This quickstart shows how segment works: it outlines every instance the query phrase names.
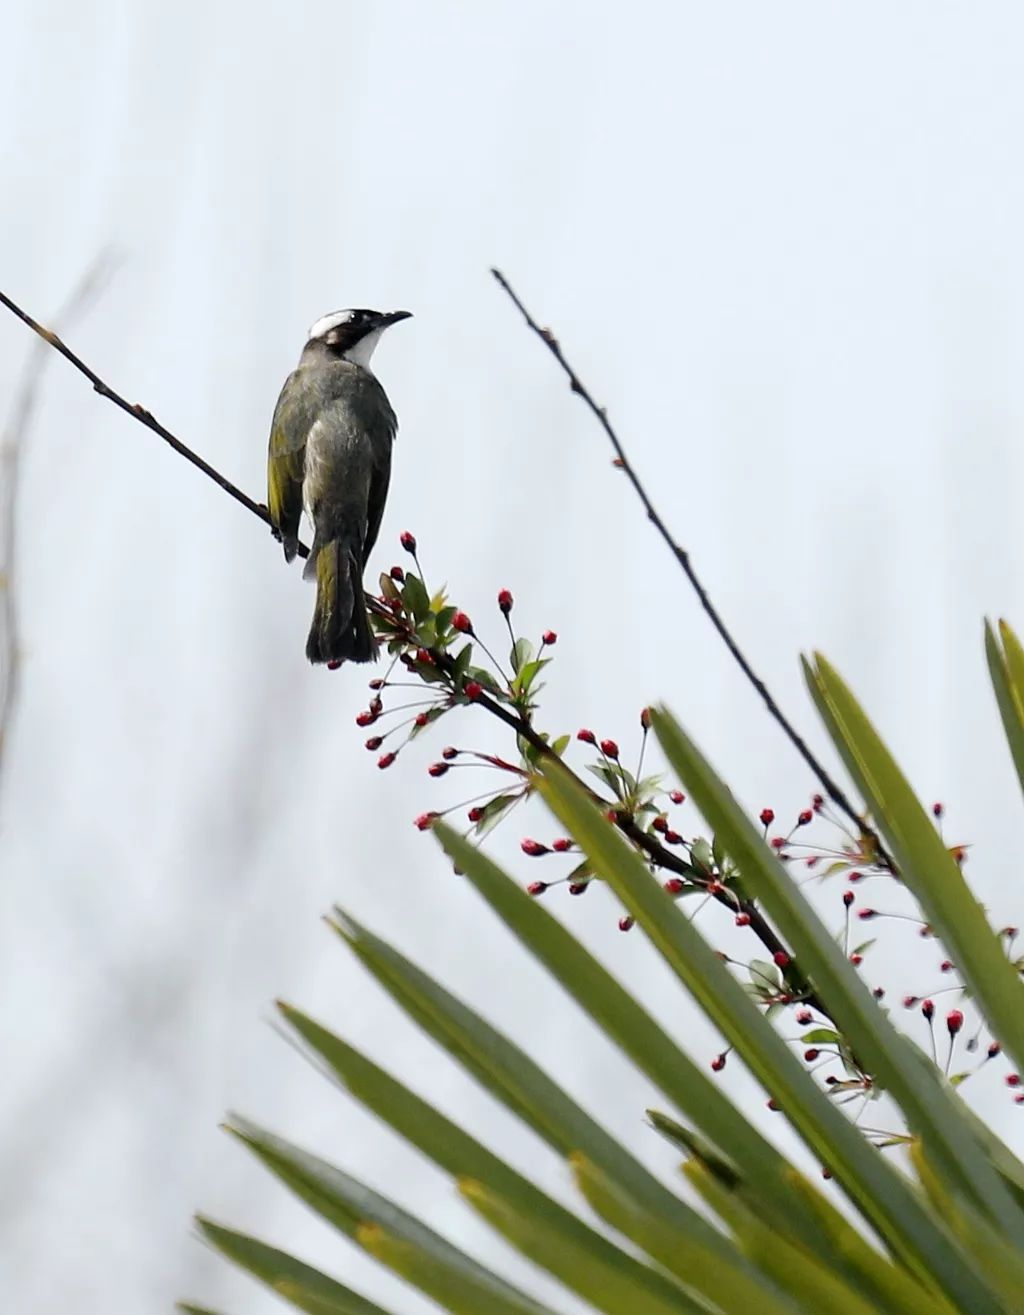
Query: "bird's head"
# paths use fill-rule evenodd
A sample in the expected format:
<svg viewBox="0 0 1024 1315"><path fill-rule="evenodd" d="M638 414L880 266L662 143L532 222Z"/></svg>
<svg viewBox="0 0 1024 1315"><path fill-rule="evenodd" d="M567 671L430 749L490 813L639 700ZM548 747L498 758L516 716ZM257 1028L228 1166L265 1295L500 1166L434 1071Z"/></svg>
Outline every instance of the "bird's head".
<svg viewBox="0 0 1024 1315"><path fill-rule="evenodd" d="M349 309L334 312L322 317L311 326L306 347L327 351L332 356L344 359L367 369L374 350L384 330L393 324L412 316L408 311L381 312L365 309Z"/></svg>

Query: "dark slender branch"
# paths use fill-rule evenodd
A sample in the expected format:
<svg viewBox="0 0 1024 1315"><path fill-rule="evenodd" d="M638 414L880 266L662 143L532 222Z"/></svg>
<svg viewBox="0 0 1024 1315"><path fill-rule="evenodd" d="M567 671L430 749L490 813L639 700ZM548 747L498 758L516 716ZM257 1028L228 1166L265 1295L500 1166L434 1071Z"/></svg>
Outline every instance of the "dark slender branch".
<svg viewBox="0 0 1024 1315"><path fill-rule="evenodd" d="M494 267L490 272L521 314L527 325L543 342L568 378L572 391L579 395L598 421L613 446L619 467L624 471L640 500L649 519L675 558L698 597L701 606L737 664L762 700L767 710L814 774L827 794L857 828L859 833L869 836L877 848L879 859L892 866L878 836L857 811L847 796L785 715L736 642L695 571L688 552L675 541L635 471L604 408L599 406L565 357L558 341L550 330L540 327L502 273Z"/></svg>
<svg viewBox="0 0 1024 1315"><path fill-rule="evenodd" d="M95 391L157 434L179 454L196 467L236 501L269 525L271 520L266 506L255 501L183 443L157 420L154 415L139 404L130 403L108 385L52 331L36 321L0 290L0 302L41 338L68 360L92 385ZM308 547L299 543L299 555L308 556Z"/></svg>
<svg viewBox="0 0 1024 1315"><path fill-rule="evenodd" d="M0 290L0 301L24 323L65 358L90 381L95 391L154 432L240 504L269 526L270 520L266 506L256 502L183 443L139 404L131 404L109 386L50 330L38 323ZM630 817L619 815L618 828L658 866L693 883L700 880L695 869L649 835ZM564 765L547 743L525 717L515 714L482 692L475 702L526 740L538 754ZM740 906L750 917L750 928L771 953L786 952L785 946L753 902L745 901ZM447 652L431 648L430 653L436 666L450 676L454 675L455 663ZM808 984L800 981L797 985L801 998L828 1017L828 1012ZM393 623L394 615L371 595L365 595L370 610ZM618 450L618 442L603 416L580 385L573 384L602 419ZM737 905L725 891L714 896L735 912ZM496 270L496 275L516 302L523 308ZM549 342L548 338L527 316L528 323ZM309 549L300 542L299 555L308 556ZM568 372L556 343L553 349ZM588 789L584 782L576 777L582 788Z"/></svg>

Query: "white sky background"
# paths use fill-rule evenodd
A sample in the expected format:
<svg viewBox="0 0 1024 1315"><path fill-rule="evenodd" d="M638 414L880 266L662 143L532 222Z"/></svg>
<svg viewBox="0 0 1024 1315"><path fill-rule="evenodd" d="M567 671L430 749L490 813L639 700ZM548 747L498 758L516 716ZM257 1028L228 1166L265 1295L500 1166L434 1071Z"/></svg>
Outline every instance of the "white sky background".
<svg viewBox="0 0 1024 1315"><path fill-rule="evenodd" d="M8 6L0 100L0 287L46 319L103 246L122 256L112 288L68 337L92 365L259 498L270 414L311 320L342 305L412 309L375 357L402 424L375 571L401 559L397 533L414 528L432 581L446 579L481 631L501 643L495 591L512 587L524 630L560 632L543 721L556 732L588 723L635 752L638 708L667 698L750 806L794 815L814 786L730 663L610 461L603 436L486 273L500 264L595 389L738 635L796 722L823 746L798 675L797 652L819 646L848 676L924 795L948 801L950 839L974 842L968 871L999 922L1023 920L1017 849L1020 804L983 666L981 615L1006 615L1024 627L1024 553L1017 511L1024 482L1024 209L1020 8L942 4L305 4L70 4ZM485 719L464 713L381 775L352 720L367 698L360 673L311 671L302 655L312 596L256 521L55 359L24 467L17 587L24 637L23 692L2 781L0 914L3 1080L0 1102L0 1291L12 1312L165 1310L176 1295L258 1315L278 1305L189 1236L194 1207L291 1248L403 1314L429 1306L324 1228L215 1128L234 1107L363 1176L525 1282L529 1273L459 1204L449 1183L310 1070L266 1025L273 997L291 999L368 1050L557 1191L566 1191L562 1167L408 1026L317 920L335 899L471 998L665 1175L674 1160L640 1120L654 1096L524 958L410 820L473 787L424 774L444 742L508 748ZM584 901L549 900L653 1005L702 1062L719 1046L637 936L621 937L612 900L597 889ZM937 949L901 930L868 974L897 994L938 985ZM555 833L538 814L516 817L493 844L524 881L549 872L518 855L521 835ZM0 319L0 397L10 397L32 342L12 317ZM1020 1120L993 1073L976 1100L1019 1147ZM727 1087L760 1120L763 1097L731 1066ZM550 1283L535 1282L560 1310L575 1309Z"/></svg>

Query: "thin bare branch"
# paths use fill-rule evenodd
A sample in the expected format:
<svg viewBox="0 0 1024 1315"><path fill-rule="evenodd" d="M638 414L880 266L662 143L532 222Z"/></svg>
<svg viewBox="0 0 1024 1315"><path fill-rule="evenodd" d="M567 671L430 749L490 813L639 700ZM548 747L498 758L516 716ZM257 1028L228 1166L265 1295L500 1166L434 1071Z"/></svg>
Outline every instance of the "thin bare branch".
<svg viewBox="0 0 1024 1315"><path fill-rule="evenodd" d="M879 838L779 707L762 679L758 676L725 623L692 565L689 552L676 541L658 512L628 457L617 433L608 418L606 409L598 404L566 358L557 339L551 331L538 324L503 274L495 267L490 272L523 317L527 325L543 342L567 377L572 391L580 396L600 424L615 451L617 466L623 470L642 504L647 516L675 558L696 594L703 610L743 673L760 697L765 707L818 780L825 792L861 833L872 838L880 858L892 867Z"/></svg>
<svg viewBox="0 0 1024 1315"><path fill-rule="evenodd" d="M180 455L196 467L236 501L269 525L271 520L266 506L255 501L198 455L161 424L152 413L138 403L130 403L101 379L85 362L64 343L57 333L40 324L4 293L0 290L0 302L42 339L63 356L91 383L95 391L158 435ZM308 556L308 548L300 542L298 551L301 556Z"/></svg>

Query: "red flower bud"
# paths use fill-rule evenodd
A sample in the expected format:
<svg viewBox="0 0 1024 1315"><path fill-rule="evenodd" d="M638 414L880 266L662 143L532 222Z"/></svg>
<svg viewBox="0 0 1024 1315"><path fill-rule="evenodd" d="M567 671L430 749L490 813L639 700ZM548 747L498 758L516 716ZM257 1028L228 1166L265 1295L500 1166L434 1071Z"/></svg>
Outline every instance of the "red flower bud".
<svg viewBox="0 0 1024 1315"><path fill-rule="evenodd" d="M620 918L618 922L618 927L620 931L627 932L633 927L635 919L631 916L627 915Z"/></svg>
<svg viewBox="0 0 1024 1315"><path fill-rule="evenodd" d="M913 995L907 995L903 998L902 1003L904 1008L909 1009L914 1008L919 1003L920 997Z"/></svg>
<svg viewBox="0 0 1024 1315"><path fill-rule="evenodd" d="M1019 1085L1021 1080L1019 1073L1011 1073L1005 1077L1006 1086L1015 1087Z"/></svg>
<svg viewBox="0 0 1024 1315"><path fill-rule="evenodd" d="M576 737L578 741L584 742L590 744L596 744L596 738L593 732L589 729L583 728L578 731Z"/></svg>
<svg viewBox="0 0 1024 1315"><path fill-rule="evenodd" d="M474 700L478 698L483 691L482 685L476 681L468 681L464 687L464 693L469 699Z"/></svg>
<svg viewBox="0 0 1024 1315"><path fill-rule="evenodd" d="M864 907L856 910L856 916L861 920L869 920L879 915L878 914L876 909L870 907Z"/></svg>
<svg viewBox="0 0 1024 1315"><path fill-rule="evenodd" d="M929 1021L933 1018L934 1012L934 1002L930 999L925 999L921 1005L921 1012L925 1019Z"/></svg>
<svg viewBox="0 0 1024 1315"><path fill-rule="evenodd" d="M377 751L383 742L383 736L372 736L367 739L365 743L365 748L370 751Z"/></svg>
<svg viewBox="0 0 1024 1315"><path fill-rule="evenodd" d="M772 838L770 843L772 848L778 851L782 850L786 842L784 837L777 836Z"/></svg>
<svg viewBox="0 0 1024 1315"><path fill-rule="evenodd" d="M521 843L521 849L527 855L532 857L543 856L550 852L548 848L536 840L529 838L524 838Z"/></svg>
<svg viewBox="0 0 1024 1315"><path fill-rule="evenodd" d="M716 1056L711 1062L710 1067L715 1072L721 1072L726 1066L727 1055L723 1052Z"/></svg>
<svg viewBox="0 0 1024 1315"><path fill-rule="evenodd" d="M1001 1044L996 1041L992 1041L987 1048L987 1058L991 1059L997 1056L1001 1051Z"/></svg>
<svg viewBox="0 0 1024 1315"><path fill-rule="evenodd" d="M451 760L457 757L459 753L459 750L453 746L446 746L442 751L442 758L446 760Z"/></svg>
<svg viewBox="0 0 1024 1315"><path fill-rule="evenodd" d="M542 635L542 640L543 644L550 647L556 643L558 638L557 633L552 630L547 630Z"/></svg>
<svg viewBox="0 0 1024 1315"><path fill-rule="evenodd" d="M434 660L428 649L423 648L419 648L416 653L416 661L422 664L433 665Z"/></svg>
<svg viewBox="0 0 1024 1315"><path fill-rule="evenodd" d="M510 591L506 588L499 591L497 598L498 605L503 614L507 616L512 609L514 600Z"/></svg>
<svg viewBox="0 0 1024 1315"><path fill-rule="evenodd" d="M860 966L863 960L862 954L858 953L853 953L849 955L849 962L855 967Z"/></svg>
<svg viewBox="0 0 1024 1315"><path fill-rule="evenodd" d="M669 796L672 803L680 806L685 800L685 794L679 790L672 790Z"/></svg>
<svg viewBox="0 0 1024 1315"><path fill-rule="evenodd" d="M332 659L326 663L327 670L333 671L339 669L342 665L342 660L338 659Z"/></svg>
<svg viewBox="0 0 1024 1315"><path fill-rule="evenodd" d="M428 769L429 775L434 778L438 778L444 775L449 769L449 763L442 761L431 763Z"/></svg>
<svg viewBox="0 0 1024 1315"><path fill-rule="evenodd" d="M483 809L480 807L472 807L468 813L468 820L473 823L479 822L483 816Z"/></svg>
<svg viewBox="0 0 1024 1315"><path fill-rule="evenodd" d="M812 1062L818 1058L820 1053L819 1049L812 1047L805 1051L803 1057L806 1062Z"/></svg>
<svg viewBox="0 0 1024 1315"><path fill-rule="evenodd" d="M815 812L819 812L824 805L824 797L819 793L815 793L812 798L812 805Z"/></svg>
<svg viewBox="0 0 1024 1315"><path fill-rule="evenodd" d="M400 583L405 581L405 572L401 566L395 565L389 570L390 578Z"/></svg>
<svg viewBox="0 0 1024 1315"><path fill-rule="evenodd" d="M864 879L864 873L857 871L849 873L847 880L851 883L856 883Z"/></svg>
<svg viewBox="0 0 1024 1315"><path fill-rule="evenodd" d="M438 817L438 813L431 811L420 815L415 820L414 824L418 830L423 831L430 828L434 819Z"/></svg>
<svg viewBox="0 0 1024 1315"><path fill-rule="evenodd" d="M415 725L418 727L422 727L428 725L428 716L426 712L421 712L415 716Z"/></svg>
<svg viewBox="0 0 1024 1315"><path fill-rule="evenodd" d="M389 752L382 755L378 760L378 768L383 769L389 768L395 760L397 755L393 752Z"/></svg>
<svg viewBox="0 0 1024 1315"><path fill-rule="evenodd" d="M651 715L649 707L646 707L641 710L640 721L642 729L646 731L650 729L651 725Z"/></svg>
<svg viewBox="0 0 1024 1315"><path fill-rule="evenodd" d="M671 895L678 895L686 888L684 883L679 877L674 877L667 880L663 883L664 890Z"/></svg>
<svg viewBox="0 0 1024 1315"><path fill-rule="evenodd" d="M541 881L534 881L527 885L526 890L529 895L536 897L544 893L548 887L548 883Z"/></svg>
<svg viewBox="0 0 1024 1315"><path fill-rule="evenodd" d="M657 832L664 834L668 829L668 823L667 818L663 815L659 815L652 820L652 828Z"/></svg>
<svg viewBox="0 0 1024 1315"><path fill-rule="evenodd" d="M587 889L589 885L589 881L579 881L570 883L568 887L568 891L570 895L577 896L582 895Z"/></svg>
<svg viewBox="0 0 1024 1315"><path fill-rule="evenodd" d="M803 826L808 824L812 821L813 813L811 810L803 810L798 816L798 825Z"/></svg>
<svg viewBox="0 0 1024 1315"><path fill-rule="evenodd" d="M944 815L944 805L940 802L935 802L932 806L932 813L938 820Z"/></svg>
<svg viewBox="0 0 1024 1315"><path fill-rule="evenodd" d="M377 719L379 714L368 709L360 712L355 719L356 723L359 727L364 728L374 723Z"/></svg>
<svg viewBox="0 0 1024 1315"><path fill-rule="evenodd" d="M802 1025L807 1025L812 1021L813 1017L811 1010L804 1008L797 1011L795 1017L797 1024Z"/></svg>
<svg viewBox="0 0 1024 1315"><path fill-rule="evenodd" d="M786 951L778 951L773 954L773 962L779 967L785 969L791 962L791 957Z"/></svg>
<svg viewBox="0 0 1024 1315"><path fill-rule="evenodd" d="M953 963L947 959L940 964L940 972L947 973L953 970Z"/></svg>
<svg viewBox="0 0 1024 1315"><path fill-rule="evenodd" d="M570 849L573 843L571 839L567 838L558 838L553 841L552 845L552 849L556 852L564 853Z"/></svg>
<svg viewBox="0 0 1024 1315"><path fill-rule="evenodd" d="M947 1014L946 1021L947 1029L951 1037L955 1036L962 1028L964 1021L964 1015L960 1010L954 1009Z"/></svg>
<svg viewBox="0 0 1024 1315"><path fill-rule="evenodd" d="M617 760L619 755L619 750L615 741L610 739L601 740L600 746L602 753L610 759Z"/></svg>
<svg viewBox="0 0 1024 1315"><path fill-rule="evenodd" d="M735 926L744 927L750 925L751 919L748 913L743 912L736 915L735 920Z"/></svg>
<svg viewBox="0 0 1024 1315"><path fill-rule="evenodd" d="M665 843L673 845L678 845L682 843L682 838L681 834L672 829L668 829L664 834Z"/></svg>
<svg viewBox="0 0 1024 1315"><path fill-rule="evenodd" d="M884 988L880 987L874 987L872 993L876 1000L881 1000L885 994Z"/></svg>
<svg viewBox="0 0 1024 1315"><path fill-rule="evenodd" d="M400 541L402 548L411 554L415 554L417 547L417 542L415 537L410 531L404 531L400 537Z"/></svg>
<svg viewBox="0 0 1024 1315"><path fill-rule="evenodd" d="M770 808L765 807L760 814L760 820L762 824L766 828L771 825L775 818L774 811Z"/></svg>
<svg viewBox="0 0 1024 1315"><path fill-rule="evenodd" d="M473 630L472 622L466 613L457 610L451 621L453 628L461 633L472 634Z"/></svg>
<svg viewBox="0 0 1024 1315"><path fill-rule="evenodd" d="M849 908L852 904L855 898L854 891L848 890L843 893L842 899L845 907Z"/></svg>

